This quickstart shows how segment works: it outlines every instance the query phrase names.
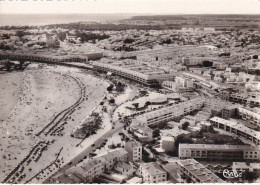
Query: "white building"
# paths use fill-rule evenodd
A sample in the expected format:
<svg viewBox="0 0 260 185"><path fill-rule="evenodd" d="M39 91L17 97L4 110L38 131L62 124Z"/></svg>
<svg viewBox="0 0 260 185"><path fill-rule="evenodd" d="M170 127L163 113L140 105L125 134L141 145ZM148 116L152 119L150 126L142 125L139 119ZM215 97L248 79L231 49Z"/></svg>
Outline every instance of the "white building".
<svg viewBox="0 0 260 185"><path fill-rule="evenodd" d="M142 176L144 182L147 183L156 183L165 182L167 179L167 174L157 163L153 162L149 163L141 163L139 168L137 172L138 174Z"/></svg>
<svg viewBox="0 0 260 185"><path fill-rule="evenodd" d="M148 127L146 123L143 123L135 119L134 120L133 118L132 123L130 126L130 131L132 131L135 136L137 136L140 141L145 142L149 142L153 140L153 131L152 129Z"/></svg>
<svg viewBox="0 0 260 185"><path fill-rule="evenodd" d="M176 82L172 81L163 81L161 85L162 85L162 87L172 91L175 92L177 91L176 85L177 87Z"/></svg>
<svg viewBox="0 0 260 185"><path fill-rule="evenodd" d="M205 144L185 144L181 143L180 145L179 143L179 158L182 159L186 159L191 158L203 160L214 161L221 161L225 160L230 161L230 160L237 161L242 161L247 160L256 161L260 160L260 148L259 146L255 147L248 145L227 145Z"/></svg>
<svg viewBox="0 0 260 185"><path fill-rule="evenodd" d="M224 131L229 132L245 139L257 145L260 145L260 133L247 127L242 124L235 122L236 121L226 120L218 117L214 117L210 119L210 123L215 127Z"/></svg>
<svg viewBox="0 0 260 185"><path fill-rule="evenodd" d="M202 65L204 61L208 61L212 62L216 60L216 58L208 57L197 57L194 56L190 57L183 57L182 59L182 63L188 66L191 66Z"/></svg>
<svg viewBox="0 0 260 185"><path fill-rule="evenodd" d="M128 153L129 159L131 162L136 162L141 160L142 158L142 145L136 141L129 141L131 142L126 142L125 145L125 149Z"/></svg>
<svg viewBox="0 0 260 185"><path fill-rule="evenodd" d="M190 179L192 183L223 183L225 182L216 175L206 168L200 163L193 159L187 159L185 160L181 160L177 161L178 171L181 175L182 176L186 177L186 179Z"/></svg>
<svg viewBox="0 0 260 185"><path fill-rule="evenodd" d="M116 164L115 170L121 174L122 175L124 175L128 177L132 176L134 172L134 170L133 166L124 162L118 162L120 163Z"/></svg>
<svg viewBox="0 0 260 185"><path fill-rule="evenodd" d="M138 120L149 125L152 124L157 124L172 120L173 119L181 116L190 114L192 111L200 109L203 105L204 99L202 98L195 98L197 99L188 100L188 101L177 104L167 107L165 107L149 112L137 117Z"/></svg>
<svg viewBox="0 0 260 185"><path fill-rule="evenodd" d="M260 127L260 114L256 113L241 107L238 107L238 114L241 118L242 119L249 122L254 125L258 127Z"/></svg>
<svg viewBox="0 0 260 185"><path fill-rule="evenodd" d="M171 136L161 136L161 139L160 148L164 150L165 152L172 151L174 150L175 142L174 138Z"/></svg>
<svg viewBox="0 0 260 185"><path fill-rule="evenodd" d="M90 159L79 166L76 166L68 169L65 173L67 175L73 177L73 174L80 177L82 179L84 179L84 181L89 183L93 181L96 177L100 176L105 170L111 170L117 162L127 162L128 157L127 154L128 154L126 150L121 148L119 148L105 154L101 156L98 156L92 159Z"/></svg>
<svg viewBox="0 0 260 185"><path fill-rule="evenodd" d="M186 122L188 122L190 126L195 125L197 121L197 119L193 116L188 115L186 116L182 119L180 121L181 125L182 124Z"/></svg>
<svg viewBox="0 0 260 185"><path fill-rule="evenodd" d="M184 76L177 76L175 79L175 81L163 81L162 83L162 87L170 90L174 91L174 92L182 90L190 90L188 89L192 90L193 88L193 83L192 81L188 79L183 77Z"/></svg>
<svg viewBox="0 0 260 185"><path fill-rule="evenodd" d="M161 81L168 80L173 78L171 74L167 74L162 70L148 66L147 65L137 61L120 61L120 63L113 62L111 61L107 61L103 60L103 62L93 62L92 65L93 65L95 69L113 73L118 75L138 82L149 86L156 86Z"/></svg>

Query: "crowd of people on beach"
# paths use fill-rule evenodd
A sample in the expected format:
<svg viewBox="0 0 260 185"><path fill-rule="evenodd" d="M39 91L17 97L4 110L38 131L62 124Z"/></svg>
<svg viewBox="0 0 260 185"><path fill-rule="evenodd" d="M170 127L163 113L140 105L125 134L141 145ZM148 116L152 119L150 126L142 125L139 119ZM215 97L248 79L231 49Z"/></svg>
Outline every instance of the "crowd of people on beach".
<svg viewBox="0 0 260 185"><path fill-rule="evenodd" d="M6 176L2 182L3 183L19 183L26 175L27 174L23 173L26 166L27 166L33 161L36 163L42 155L43 151L47 150L48 145L52 144L51 143L50 141L40 141L32 148L27 156L13 169L13 171Z"/></svg>

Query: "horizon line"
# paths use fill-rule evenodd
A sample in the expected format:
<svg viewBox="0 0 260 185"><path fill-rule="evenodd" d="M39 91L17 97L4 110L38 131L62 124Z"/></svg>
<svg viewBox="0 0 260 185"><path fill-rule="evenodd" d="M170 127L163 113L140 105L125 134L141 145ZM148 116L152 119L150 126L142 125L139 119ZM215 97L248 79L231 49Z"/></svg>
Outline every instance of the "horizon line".
<svg viewBox="0 0 260 185"><path fill-rule="evenodd" d="M0 11L0 15L22 15L20 14L29 15L52 15L69 14L143 14L147 15L149 14L156 15L260 15L260 13L161 13L163 14L159 13L99 13L69 13L63 12L65 13L1 13Z"/></svg>

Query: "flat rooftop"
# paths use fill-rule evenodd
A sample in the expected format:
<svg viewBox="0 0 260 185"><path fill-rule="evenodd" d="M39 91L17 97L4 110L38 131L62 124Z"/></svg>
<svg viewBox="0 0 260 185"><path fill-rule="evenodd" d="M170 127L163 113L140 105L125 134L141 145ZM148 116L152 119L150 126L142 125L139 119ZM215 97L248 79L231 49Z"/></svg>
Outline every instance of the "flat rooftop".
<svg viewBox="0 0 260 185"><path fill-rule="evenodd" d="M198 178L202 183L223 183L225 182L208 169L206 168L200 163L193 159L188 159L186 160L181 160L177 162L178 164L186 169L192 174Z"/></svg>
<svg viewBox="0 0 260 185"><path fill-rule="evenodd" d="M239 150L260 150L260 146L256 146L256 147L249 145L221 145L205 144L181 144L180 143L179 148L184 149L197 149L214 150L236 150L234 151Z"/></svg>
<svg viewBox="0 0 260 185"><path fill-rule="evenodd" d="M249 128L245 126L244 125L234 121L228 120L223 119L218 117L214 117L209 120L212 121L223 124L236 129L247 134L260 140L260 134L259 132Z"/></svg>

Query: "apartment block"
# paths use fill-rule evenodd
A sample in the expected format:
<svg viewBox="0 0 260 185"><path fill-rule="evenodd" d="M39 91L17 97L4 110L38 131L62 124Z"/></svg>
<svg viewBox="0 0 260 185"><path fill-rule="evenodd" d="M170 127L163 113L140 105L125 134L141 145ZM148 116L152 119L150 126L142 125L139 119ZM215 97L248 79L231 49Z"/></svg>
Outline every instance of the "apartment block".
<svg viewBox="0 0 260 185"><path fill-rule="evenodd" d="M247 121L257 127L259 127L260 125L260 115L256 113L241 107L239 107L237 112L238 112L239 117L244 120Z"/></svg>
<svg viewBox="0 0 260 185"><path fill-rule="evenodd" d="M121 149L116 149L103 155L90 159L79 166L76 166L68 169L65 173L68 177L74 177L75 179L75 175L78 179L81 179L81 181L89 183L93 182L94 179L99 176L105 171L114 168L115 164L119 162L127 162L128 156L127 157L128 152L124 149L120 148Z"/></svg>
<svg viewBox="0 0 260 185"><path fill-rule="evenodd" d="M260 159L260 146L255 147L248 145L224 145L202 144L179 144L179 158L182 159L187 159L192 158L200 160L211 161L259 161Z"/></svg>
<svg viewBox="0 0 260 185"><path fill-rule="evenodd" d="M128 153L129 159L131 162L135 162L141 160L142 158L142 145L136 141L129 141L131 142L126 142L125 145L125 149Z"/></svg>
<svg viewBox="0 0 260 185"><path fill-rule="evenodd" d="M235 116L236 114L237 106L235 105L231 105L233 106L228 106L223 108L222 111L222 117L226 119L228 119Z"/></svg>
<svg viewBox="0 0 260 185"><path fill-rule="evenodd" d="M134 120L133 118L132 123L130 127L130 131L132 131L135 136L138 137L139 140L143 142L149 142L153 140L153 131L152 129L148 127L146 123L142 123L139 121L135 119Z"/></svg>
<svg viewBox="0 0 260 185"><path fill-rule="evenodd" d="M159 81L168 80L172 79L174 77L170 74L167 74L162 70L161 69L149 66L147 64L140 62L133 61L127 60L129 61L122 61L118 63L111 61L107 61L103 60L102 62L93 62L92 65L93 65L95 69L103 71L110 72L128 79L130 79L149 86L157 86L159 83Z"/></svg>
<svg viewBox="0 0 260 185"><path fill-rule="evenodd" d="M188 159L184 160L181 160L177 161L178 171L182 177L186 177L185 178L190 180L193 183L224 183L224 181L217 176L208 169L194 159Z"/></svg>
<svg viewBox="0 0 260 185"><path fill-rule="evenodd" d="M214 117L210 119L210 122L213 126L217 128L233 134L237 135L237 136L245 139L257 145L260 145L260 134L259 132L254 130L247 127L242 124L235 122L236 121L226 120L218 117Z"/></svg>
<svg viewBox="0 0 260 185"><path fill-rule="evenodd" d="M141 175L145 183L156 183L165 182L167 179L167 175L166 171L163 170L157 163L153 162L149 163L141 163L139 168L137 172L137 174Z"/></svg>
<svg viewBox="0 0 260 185"><path fill-rule="evenodd" d="M165 107L149 112L135 118L142 122L146 123L149 125L153 124L157 124L172 120L172 119L180 117L186 115L190 114L192 111L200 109L203 105L204 99L202 98L194 98L196 99L188 100L188 101L177 104L167 107Z"/></svg>

